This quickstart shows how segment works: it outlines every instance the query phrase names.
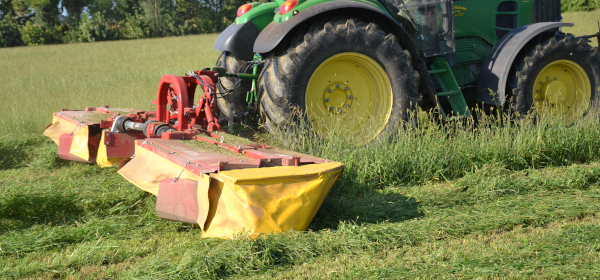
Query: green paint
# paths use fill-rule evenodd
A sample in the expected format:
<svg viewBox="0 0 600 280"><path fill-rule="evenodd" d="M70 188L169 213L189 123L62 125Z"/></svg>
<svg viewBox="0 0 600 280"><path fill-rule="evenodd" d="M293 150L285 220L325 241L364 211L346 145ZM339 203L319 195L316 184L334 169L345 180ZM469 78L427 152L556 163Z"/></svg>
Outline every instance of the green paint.
<svg viewBox="0 0 600 280"><path fill-rule="evenodd" d="M252 9L240 17L236 18L235 21L236 24L243 24L249 21L253 23L259 30L263 30L267 25L273 21L274 10L282 4L276 2L272 2L264 3L255 2L250 4L254 6Z"/></svg>
<svg viewBox="0 0 600 280"><path fill-rule="evenodd" d="M429 74L433 74L444 91L436 93L439 96L446 96L451 106L454 113L459 116L469 116L471 115L463 95L451 69L447 62L444 58L440 57L435 57L431 66L433 71ZM439 110L443 112L442 108Z"/></svg>

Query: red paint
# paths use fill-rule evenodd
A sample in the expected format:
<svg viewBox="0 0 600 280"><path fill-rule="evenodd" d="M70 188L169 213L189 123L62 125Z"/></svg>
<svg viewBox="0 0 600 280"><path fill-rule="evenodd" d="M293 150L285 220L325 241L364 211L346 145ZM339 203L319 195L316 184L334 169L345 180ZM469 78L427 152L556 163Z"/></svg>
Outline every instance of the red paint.
<svg viewBox="0 0 600 280"><path fill-rule="evenodd" d="M197 182L195 181L182 179L174 182L174 178L169 178L162 180L159 184L159 189L155 209L158 216L164 219L194 224L197 224L197 221L200 210L197 197Z"/></svg>

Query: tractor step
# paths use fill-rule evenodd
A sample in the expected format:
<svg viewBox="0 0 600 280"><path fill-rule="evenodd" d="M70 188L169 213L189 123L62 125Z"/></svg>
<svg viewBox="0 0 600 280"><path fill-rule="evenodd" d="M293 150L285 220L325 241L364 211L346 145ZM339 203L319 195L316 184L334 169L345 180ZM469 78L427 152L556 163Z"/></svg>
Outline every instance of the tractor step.
<svg viewBox="0 0 600 280"><path fill-rule="evenodd" d="M457 81L453 75L449 63L442 57L434 57L431 66L432 70L428 71L431 75L435 76L443 91L436 93L438 97L446 97L451 106L453 115L460 116L470 116L471 114ZM448 118L444 111L440 106L440 110L444 118Z"/></svg>

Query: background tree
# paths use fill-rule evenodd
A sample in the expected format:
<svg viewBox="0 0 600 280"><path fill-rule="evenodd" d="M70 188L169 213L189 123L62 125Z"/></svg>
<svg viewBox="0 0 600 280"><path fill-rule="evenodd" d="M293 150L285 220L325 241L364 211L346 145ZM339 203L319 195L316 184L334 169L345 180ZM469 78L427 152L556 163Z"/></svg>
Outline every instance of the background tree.
<svg viewBox="0 0 600 280"><path fill-rule="evenodd" d="M108 40L131 39L220 32L234 21L237 8L250 0L0 0L0 47L62 43L82 42Z"/></svg>

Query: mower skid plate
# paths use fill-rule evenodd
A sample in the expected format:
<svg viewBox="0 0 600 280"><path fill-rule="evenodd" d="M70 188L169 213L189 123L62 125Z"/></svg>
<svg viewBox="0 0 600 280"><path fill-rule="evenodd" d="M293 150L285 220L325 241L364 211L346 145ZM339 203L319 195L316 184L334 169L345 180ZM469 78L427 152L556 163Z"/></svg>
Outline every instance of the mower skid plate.
<svg viewBox="0 0 600 280"><path fill-rule="evenodd" d="M320 207L326 195L343 171L344 164L302 154L270 147L228 134L220 132L196 135L194 140L171 140L159 138L148 138L136 141L136 149L134 157L121 167L119 174L141 189L158 196L156 210L159 216L171 220L198 224L203 230L203 237L231 238L240 234L256 235L274 233L290 230L305 230Z"/></svg>

